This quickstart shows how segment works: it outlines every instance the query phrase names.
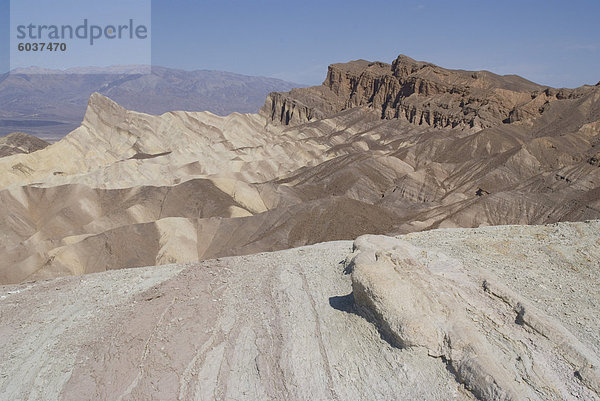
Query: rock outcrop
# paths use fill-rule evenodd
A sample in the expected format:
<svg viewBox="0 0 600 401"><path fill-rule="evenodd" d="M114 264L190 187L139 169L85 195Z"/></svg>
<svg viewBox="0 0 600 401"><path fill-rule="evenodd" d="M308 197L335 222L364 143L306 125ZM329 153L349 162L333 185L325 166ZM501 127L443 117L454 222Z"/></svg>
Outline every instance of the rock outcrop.
<svg viewBox="0 0 600 401"><path fill-rule="evenodd" d="M34 136L19 132L15 132L0 138L0 158L17 154L28 154L45 148L51 144Z"/></svg>
<svg viewBox="0 0 600 401"><path fill-rule="evenodd" d="M403 119L413 124L441 128L467 128L480 129L504 123L509 123L539 117L550 103L556 100L577 98L583 95L587 90L557 90L541 86L514 75L500 76L487 71L448 70L426 62L419 62L401 55L391 64L361 60L340 64L334 64L329 67L327 77L321 86L296 90L286 93L271 93L260 112L275 122L290 125L303 123L354 107L363 106L373 110L384 119Z"/></svg>
<svg viewBox="0 0 600 401"><path fill-rule="evenodd" d="M597 332L583 341L557 319L548 315L543 304L516 292L490 271L487 250L493 248L502 252L501 258L491 258L502 263L501 267L518 276L518 266L511 266L514 261L506 252L516 255L526 253L525 261L549 244L543 240L539 245L513 243L505 252L496 247L495 235L519 230L521 234L543 238L545 234L574 235L553 248L565 256L538 269L554 271L556 278L529 284L545 288L548 280L559 286L554 299L567 299L570 289L562 290L559 279L569 275L568 268L574 266L597 279L598 274L591 259L582 265L571 256L584 249L594 255L600 254L600 246L596 240L600 226L597 221L570 226L558 226L543 228L505 228L456 233L449 231L438 232L440 239L454 242L454 254L460 255L456 247L466 240L482 245L472 259L467 255L453 258L435 249L432 243L421 249L411 244L411 240L381 236L362 236L354 242L354 253L347 258L346 265L352 269L353 294L359 311L379 327L392 344L403 349L424 348L431 357L441 358L461 383L480 400L563 399L582 393L581 399L594 399L600 395L600 359L595 350L600 339ZM571 377L579 379L579 391L568 391L561 382ZM598 290L590 294L591 306L597 302ZM592 283L577 283L586 287Z"/></svg>

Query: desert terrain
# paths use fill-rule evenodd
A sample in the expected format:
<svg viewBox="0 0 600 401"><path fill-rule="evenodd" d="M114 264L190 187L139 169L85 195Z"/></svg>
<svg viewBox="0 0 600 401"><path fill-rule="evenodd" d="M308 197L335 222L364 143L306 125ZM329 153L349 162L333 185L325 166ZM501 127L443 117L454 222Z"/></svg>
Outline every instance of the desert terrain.
<svg viewBox="0 0 600 401"><path fill-rule="evenodd" d="M127 269L0 287L0 350L5 357L0 360L0 395L1 399L54 400L225 400L246 399L309 400L415 399L432 400L600 400L598 367L600 285L600 222L582 223L561 223L544 226L503 226L474 229L442 229L396 237L366 235L352 241L329 242L270 253L214 259L202 262Z"/></svg>
<svg viewBox="0 0 600 401"><path fill-rule="evenodd" d="M82 124L62 140L36 152L0 157L0 198L4 207L0 212L0 284L123 268L183 262L277 250L334 240L352 240L363 234L399 234L445 227L474 227L505 224L539 224L600 218L600 150L600 85L567 90L543 87L519 77L446 69L400 55L392 64L362 61L331 65L324 85L270 94L259 114L233 114L223 117L207 112L170 112L156 116L130 111L98 93L92 95Z"/></svg>
<svg viewBox="0 0 600 401"><path fill-rule="evenodd" d="M498 75L485 71L451 70L400 55L391 64L361 60L331 65L322 85L269 94L258 114L175 111L154 115L129 110L100 93L91 94L82 124L53 145L19 133L0 142L0 352L0 399L53 400L306 400L417 399L440 400L599 400L600 296L600 85L556 90L513 75Z"/></svg>

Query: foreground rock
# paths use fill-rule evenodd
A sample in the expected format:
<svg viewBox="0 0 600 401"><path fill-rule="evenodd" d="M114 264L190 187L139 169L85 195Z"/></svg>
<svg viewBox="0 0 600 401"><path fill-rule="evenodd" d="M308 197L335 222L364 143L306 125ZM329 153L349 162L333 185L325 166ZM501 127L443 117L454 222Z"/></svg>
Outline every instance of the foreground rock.
<svg viewBox="0 0 600 401"><path fill-rule="evenodd" d="M172 265L123 270L0 287L0 371L0 398L38 400L264 400L360 400L365 399L482 400L600 400L597 379L600 317L597 312L600 301L600 222L542 226L508 226L466 230L438 230L399 237L369 236L356 240L353 254L351 241L332 242L278 252L212 260L196 264Z"/></svg>
<svg viewBox="0 0 600 401"><path fill-rule="evenodd" d="M480 400L562 399L598 399L600 392L600 359L597 353L600 343L598 305L600 301L598 261L600 257L600 224L596 222L535 227L512 226L465 231L448 230L396 238L381 236L362 236L354 242L355 251L348 259L348 265L352 268L353 292L359 311L378 325L391 343L402 349L423 349L431 356L444 360L457 379Z"/></svg>

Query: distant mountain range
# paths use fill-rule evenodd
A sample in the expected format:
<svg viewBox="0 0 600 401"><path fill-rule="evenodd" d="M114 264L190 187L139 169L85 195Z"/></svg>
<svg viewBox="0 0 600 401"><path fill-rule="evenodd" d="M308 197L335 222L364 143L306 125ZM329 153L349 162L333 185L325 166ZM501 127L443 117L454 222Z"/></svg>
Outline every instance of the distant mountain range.
<svg viewBox="0 0 600 401"><path fill-rule="evenodd" d="M142 66L117 66L102 68L94 67L65 71L43 70L35 67L17 70L0 75L0 136L19 130L53 142L78 127L83 119L90 95L95 92L108 96L129 109L150 114L161 114L172 110L195 111L209 111L218 115L226 115L233 112L254 113L263 105L265 97L272 91L286 91L302 85L271 78L248 76L226 72L201 70L187 71L153 66L150 74L135 73L143 70Z"/></svg>

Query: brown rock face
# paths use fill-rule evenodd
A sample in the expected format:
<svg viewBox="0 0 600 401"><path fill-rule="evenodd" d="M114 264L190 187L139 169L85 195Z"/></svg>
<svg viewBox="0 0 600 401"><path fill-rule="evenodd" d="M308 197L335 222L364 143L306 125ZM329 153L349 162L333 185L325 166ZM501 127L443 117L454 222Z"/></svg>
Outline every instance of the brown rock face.
<svg viewBox="0 0 600 401"><path fill-rule="evenodd" d="M408 57L401 55L390 64L360 60L342 64L334 64L329 67L327 77L321 86L296 90L286 93L274 93L269 96L261 112L277 123L293 125L310 121L344 110L359 106L364 106L377 112L382 119L403 119L413 124L441 128L484 128L503 123L510 123L539 116L545 111L548 104L556 100L581 97L581 91L564 89L558 90L544 87L514 75L501 76L485 71L470 71L445 69L430 63L416 61Z"/></svg>
<svg viewBox="0 0 600 401"><path fill-rule="evenodd" d="M324 118L343 110L342 103L342 98L336 95L332 90L325 86L320 86L311 88L295 89L287 93L277 92L271 93L267 98L265 104L260 110L260 114L266 117L273 122L285 125L295 125Z"/></svg>

